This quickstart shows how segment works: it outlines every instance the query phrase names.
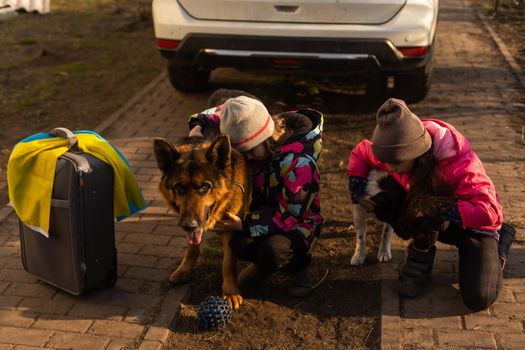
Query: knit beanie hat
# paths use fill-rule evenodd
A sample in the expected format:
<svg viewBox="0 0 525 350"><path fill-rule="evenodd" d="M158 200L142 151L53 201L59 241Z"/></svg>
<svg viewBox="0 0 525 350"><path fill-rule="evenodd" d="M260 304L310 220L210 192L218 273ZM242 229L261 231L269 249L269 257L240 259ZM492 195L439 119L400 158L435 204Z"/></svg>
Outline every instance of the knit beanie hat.
<svg viewBox="0 0 525 350"><path fill-rule="evenodd" d="M240 151L247 151L257 146L267 139L272 136L274 129L274 122L265 106L260 101L244 96L230 98L225 102L220 112L220 133L229 135L232 142L232 146Z"/></svg>
<svg viewBox="0 0 525 350"><path fill-rule="evenodd" d="M376 116L377 124L372 137L372 150L375 157L382 162L394 164L414 159L422 155L429 150L432 144L432 140L430 135L419 118L409 110L404 101L391 98L384 103L379 109Z"/></svg>

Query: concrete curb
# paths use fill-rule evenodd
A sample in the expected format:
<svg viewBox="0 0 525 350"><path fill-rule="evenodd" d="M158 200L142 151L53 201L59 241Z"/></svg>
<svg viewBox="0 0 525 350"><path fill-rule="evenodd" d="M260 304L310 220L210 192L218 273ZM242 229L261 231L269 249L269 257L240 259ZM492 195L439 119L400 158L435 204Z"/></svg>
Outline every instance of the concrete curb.
<svg viewBox="0 0 525 350"><path fill-rule="evenodd" d="M402 251L392 244L392 261L388 263L381 263L381 328L380 335L381 339L380 348L383 350L397 350L401 348L400 336L401 334L400 304L399 299L399 295L396 291L397 272L395 262L400 260L402 256Z"/></svg>
<svg viewBox="0 0 525 350"><path fill-rule="evenodd" d="M169 290L166 294L162 302L159 313L155 317L153 321L149 326L141 342L141 348L150 342L161 345L166 344L172 331L171 330L179 321L181 309L181 302L183 303L189 300L192 291L191 288L191 284L185 284Z"/></svg>
<svg viewBox="0 0 525 350"><path fill-rule="evenodd" d="M164 69L163 72L159 74L149 83L138 92L130 99L116 111L113 113L105 120L96 127L92 130L100 134L101 133L114 123L117 120L128 110L135 104L143 98L147 93L155 88L160 81L166 77L166 72Z"/></svg>
<svg viewBox="0 0 525 350"><path fill-rule="evenodd" d="M477 17L491 36L492 40L494 41L500 52L505 59L512 71L512 72L520 83L523 89L525 89L525 75L522 69L519 65L514 59L507 46L495 31L492 27L484 14L479 10L475 11ZM525 240L525 233L518 231L516 236L516 240ZM525 129L525 125L522 125L522 143L524 137ZM468 6L472 7L470 2L465 2Z"/></svg>
<svg viewBox="0 0 525 350"><path fill-rule="evenodd" d="M476 16L482 23L491 36L491 37L497 46L500 52L503 56L507 62L511 69L513 73L521 84L525 90L525 75L523 71L519 65L514 59L507 46L493 29L488 21L486 16L482 14L479 10L476 10ZM472 4L466 3L470 6Z"/></svg>

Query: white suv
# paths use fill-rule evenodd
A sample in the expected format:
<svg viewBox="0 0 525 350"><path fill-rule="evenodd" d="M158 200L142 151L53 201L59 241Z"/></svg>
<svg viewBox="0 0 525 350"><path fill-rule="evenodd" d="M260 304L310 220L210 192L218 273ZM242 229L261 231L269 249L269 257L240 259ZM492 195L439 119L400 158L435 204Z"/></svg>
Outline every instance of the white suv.
<svg viewBox="0 0 525 350"><path fill-rule="evenodd" d="M168 70L170 81L175 88L184 91L199 91L207 86L211 69L222 67L232 67L306 72L323 76L361 74L367 77L374 77L375 85L386 89L387 77L394 77L394 96L413 102L423 99L428 91L432 70L432 58L438 10L438 0L297 0L293 1L273 0L153 0L152 6L157 47L168 62Z"/></svg>

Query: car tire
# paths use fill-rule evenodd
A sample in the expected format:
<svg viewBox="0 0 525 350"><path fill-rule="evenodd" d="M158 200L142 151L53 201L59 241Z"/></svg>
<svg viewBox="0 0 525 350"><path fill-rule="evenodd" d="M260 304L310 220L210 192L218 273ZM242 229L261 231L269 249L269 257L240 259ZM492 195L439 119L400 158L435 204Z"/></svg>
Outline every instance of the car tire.
<svg viewBox="0 0 525 350"><path fill-rule="evenodd" d="M366 97L369 104L375 108L380 106L385 101L387 94L387 77L382 73L377 74L369 74L368 77L366 89Z"/></svg>
<svg viewBox="0 0 525 350"><path fill-rule="evenodd" d="M395 75L393 96L403 100L408 103L414 103L423 100L426 96L430 88L432 74L433 68L431 59L425 67L414 72L406 73L402 73Z"/></svg>
<svg viewBox="0 0 525 350"><path fill-rule="evenodd" d="M199 69L193 66L184 66L173 64L168 64L167 70L169 79L172 86L176 89L183 92L196 92L204 90L207 87L210 75L210 71Z"/></svg>

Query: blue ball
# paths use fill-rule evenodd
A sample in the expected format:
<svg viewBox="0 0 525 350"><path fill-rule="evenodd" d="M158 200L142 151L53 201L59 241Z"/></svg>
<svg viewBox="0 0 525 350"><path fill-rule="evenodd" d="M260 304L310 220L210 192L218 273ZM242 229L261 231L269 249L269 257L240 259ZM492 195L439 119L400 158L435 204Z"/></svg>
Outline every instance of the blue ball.
<svg viewBox="0 0 525 350"><path fill-rule="evenodd" d="M205 299L198 307L198 317L199 327L204 330L210 330L217 329L223 326L231 320L232 312L231 308L229 306L228 302L221 297L217 296L210 296Z"/></svg>

